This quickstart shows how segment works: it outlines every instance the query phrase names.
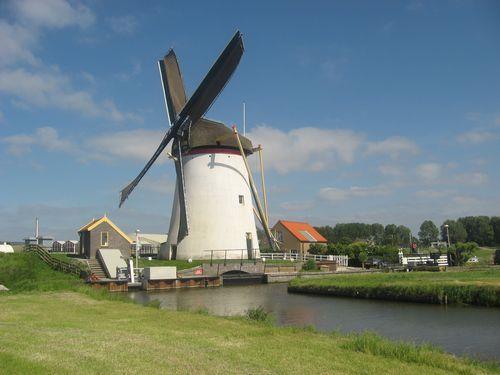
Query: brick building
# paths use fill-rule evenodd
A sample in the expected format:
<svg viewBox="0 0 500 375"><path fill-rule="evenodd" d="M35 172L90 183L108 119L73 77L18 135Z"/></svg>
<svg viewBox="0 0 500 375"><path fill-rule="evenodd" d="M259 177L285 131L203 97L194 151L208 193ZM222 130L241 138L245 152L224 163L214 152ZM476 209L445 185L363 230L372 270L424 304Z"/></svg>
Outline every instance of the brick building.
<svg viewBox="0 0 500 375"><path fill-rule="evenodd" d="M119 249L121 252L124 258L129 258L131 254L131 248L132 240L117 226L116 226L106 215L99 219L94 219L90 222L78 230L80 247L80 254L88 258L95 258L98 249Z"/></svg>

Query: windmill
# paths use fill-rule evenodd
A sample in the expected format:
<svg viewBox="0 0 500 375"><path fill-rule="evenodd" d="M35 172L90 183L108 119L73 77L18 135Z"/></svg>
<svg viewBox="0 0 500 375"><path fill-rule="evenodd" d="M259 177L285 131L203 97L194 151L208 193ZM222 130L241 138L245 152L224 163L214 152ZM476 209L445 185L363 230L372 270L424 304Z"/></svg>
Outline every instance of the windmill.
<svg viewBox="0 0 500 375"><path fill-rule="evenodd" d="M275 245L267 223L267 216L263 210L245 157L254 152L251 141L221 123L202 117L207 111L228 82L239 63L244 51L241 33L237 31L191 97L187 99L182 77L176 55L172 49L158 63L170 126L153 155L136 178L121 191L120 207L166 147L172 140L172 148L169 156L174 162L176 174L176 183L167 246L161 250L160 257L164 259L243 258L259 257L259 251L254 216L253 198L257 205L259 219L263 224L271 246Z"/></svg>

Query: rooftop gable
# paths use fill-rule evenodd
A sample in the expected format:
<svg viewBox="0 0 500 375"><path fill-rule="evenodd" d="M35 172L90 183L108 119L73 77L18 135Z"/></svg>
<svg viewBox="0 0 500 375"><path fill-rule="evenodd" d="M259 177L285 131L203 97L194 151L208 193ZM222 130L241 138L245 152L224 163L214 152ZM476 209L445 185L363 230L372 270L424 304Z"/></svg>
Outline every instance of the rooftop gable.
<svg viewBox="0 0 500 375"><path fill-rule="evenodd" d="M90 231L94 229L98 226L103 223L107 223L108 224L118 233L131 244L134 242L117 226L106 216L103 216L102 218L95 220L95 219L80 229L78 232L86 231Z"/></svg>
<svg viewBox="0 0 500 375"><path fill-rule="evenodd" d="M295 237L302 242L312 242L327 243L327 240L320 234L309 224L305 222L300 222L280 220L277 222L280 223Z"/></svg>

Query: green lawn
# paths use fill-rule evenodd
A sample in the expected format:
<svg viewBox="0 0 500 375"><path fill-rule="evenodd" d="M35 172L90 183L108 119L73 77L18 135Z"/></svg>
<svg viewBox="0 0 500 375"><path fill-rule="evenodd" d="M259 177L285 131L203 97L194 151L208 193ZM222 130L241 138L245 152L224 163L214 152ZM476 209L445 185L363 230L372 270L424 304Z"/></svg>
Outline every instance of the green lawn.
<svg viewBox="0 0 500 375"><path fill-rule="evenodd" d="M38 291L67 290L75 290L82 285L82 282L77 276L55 271L40 260L36 254L23 252L24 253L4 254L0 254L0 284L3 284L13 292Z"/></svg>
<svg viewBox="0 0 500 375"><path fill-rule="evenodd" d="M128 373L163 374L171 373L256 374L331 374L335 373L356 374L391 373L395 374L500 373L498 365L476 363L449 355L432 348L393 343L373 335L360 335L322 334L302 329L280 328L239 318L222 318L187 312L166 311L118 301L98 300L84 294L71 292L0 295L0 373L10 374L23 373L37 374L58 373L76 374L85 373L119 374Z"/></svg>
<svg viewBox="0 0 500 375"><path fill-rule="evenodd" d="M238 374L242 373L293 374L317 373L366 374L380 373L407 374L439 374L452 373L475 374L500 373L499 364L476 362L446 354L435 348L392 342L372 334L354 335L317 333L310 329L282 328L241 318L226 318L209 316L205 313L167 311L135 304L123 294L91 289L76 277L52 270L33 253L0 255L0 282L10 288L11 292L0 292L0 374L87 374L104 373L108 374L149 373L154 374L177 373L211 373Z"/></svg>
<svg viewBox="0 0 500 375"><path fill-rule="evenodd" d="M500 306L500 268L493 268L486 270L472 270L468 269L454 272L425 272L354 274L337 275L314 279L304 279L298 278L291 281L289 288L290 292L325 294L358 298L367 298L432 303L461 303L492 306Z"/></svg>
<svg viewBox="0 0 500 375"><path fill-rule="evenodd" d="M489 265L493 264L494 253L495 253L496 248L480 247L479 249L475 251L473 255L477 256L477 257L479 261L478 265Z"/></svg>

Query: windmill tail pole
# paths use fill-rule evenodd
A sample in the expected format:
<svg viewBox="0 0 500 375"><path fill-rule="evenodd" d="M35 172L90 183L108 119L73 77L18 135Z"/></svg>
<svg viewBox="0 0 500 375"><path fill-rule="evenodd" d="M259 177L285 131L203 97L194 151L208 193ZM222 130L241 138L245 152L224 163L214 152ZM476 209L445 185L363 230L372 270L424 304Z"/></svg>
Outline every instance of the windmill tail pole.
<svg viewBox="0 0 500 375"><path fill-rule="evenodd" d="M253 210L255 215L263 227L263 225L262 221L255 207L253 207ZM272 236L272 241L276 244L278 244L278 242L276 238L272 232L270 232L271 238ZM277 245L278 247L279 249L279 245Z"/></svg>
<svg viewBox="0 0 500 375"><path fill-rule="evenodd" d="M251 171L249 167L248 162L237 131L236 126L233 125L232 129L234 134L237 141L238 146L243 159L244 163L249 179L250 186L254 200L257 206L258 213L269 243L273 250L279 250L279 245L275 242L270 230L269 227L267 218L262 208L259 196L257 192Z"/></svg>
<svg viewBox="0 0 500 375"><path fill-rule="evenodd" d="M263 150L261 146L262 145L259 145L258 150L260 163L261 181L261 185L263 198L264 210L266 217L267 221L269 222L268 206L267 201L267 197L265 183L264 167L263 158Z"/></svg>

